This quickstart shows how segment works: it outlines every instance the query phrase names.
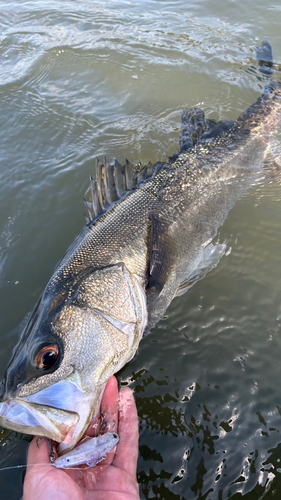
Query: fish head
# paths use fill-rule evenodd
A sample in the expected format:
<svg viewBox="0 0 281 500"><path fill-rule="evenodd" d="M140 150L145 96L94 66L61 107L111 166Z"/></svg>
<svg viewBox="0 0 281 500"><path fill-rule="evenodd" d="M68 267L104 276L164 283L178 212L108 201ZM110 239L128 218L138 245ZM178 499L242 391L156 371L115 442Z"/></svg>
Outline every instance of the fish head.
<svg viewBox="0 0 281 500"><path fill-rule="evenodd" d="M133 357L137 348L147 322L146 301L145 294L138 278L127 270L125 264L121 263L101 269L83 271L74 277L68 276L64 268L59 269L47 286L41 299L33 312L11 359L2 383L0 401L0 425L23 433L46 436L61 443L60 451L67 451L81 438L91 420L98 411L102 394L108 379Z"/></svg>

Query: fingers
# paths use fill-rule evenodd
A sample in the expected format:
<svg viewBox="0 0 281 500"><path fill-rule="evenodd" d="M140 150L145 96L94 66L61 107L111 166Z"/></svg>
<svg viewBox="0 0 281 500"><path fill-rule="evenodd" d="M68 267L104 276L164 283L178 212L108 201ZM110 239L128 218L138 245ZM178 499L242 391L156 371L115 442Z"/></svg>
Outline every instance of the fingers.
<svg viewBox="0 0 281 500"><path fill-rule="evenodd" d="M93 420L90 424L86 432L86 436L94 437L100 434L104 430L109 431L117 430L118 421L117 423L118 416L118 386L116 378L113 375L109 380L106 386L101 402L100 409L97 416ZM108 426L104 425L108 422Z"/></svg>
<svg viewBox="0 0 281 500"><path fill-rule="evenodd" d="M88 428L86 435L93 437L105 433L109 431L111 432L115 431L118 432L118 386L116 378L113 375L109 380L106 386L102 399L100 409L100 417L98 421L96 417ZM111 464L115 454L114 450L111 452L107 453L106 459L102 460L102 464Z"/></svg>
<svg viewBox="0 0 281 500"><path fill-rule="evenodd" d="M118 385L117 381L115 377L111 377L108 382L106 387L104 393L101 403L101 415L103 416L103 420L101 424L101 434L109 431L112 432L114 431L117 432L118 426Z"/></svg>
<svg viewBox="0 0 281 500"><path fill-rule="evenodd" d="M29 448L27 463L28 465L23 488L23 500L30 500L85 500L80 488L73 479L75 478L75 471L73 471L72 479L64 471L55 468L50 462L50 450L48 442L44 439L38 440L38 448L36 442L39 437L35 437L32 441Z"/></svg>
<svg viewBox="0 0 281 500"><path fill-rule="evenodd" d="M47 441L36 436L32 441L30 445L28 450L27 465L28 465L24 482L24 494L23 498L26 500L35 500L39 498L46 500L48 499L48 496L40 495L40 489L42 482L42 477L44 483L44 477L51 473L52 469L50 461L50 450ZM36 441L39 439L38 443L38 447Z"/></svg>
<svg viewBox="0 0 281 500"><path fill-rule="evenodd" d="M118 427L118 385L117 380L114 376L109 379L101 402L101 413L104 419L104 425L101 426L101 433L109 431L117 431Z"/></svg>
<svg viewBox="0 0 281 500"><path fill-rule="evenodd" d="M138 455L138 440L139 436L138 429L138 416L133 394L129 388L125 387L121 389L119 397L119 425L118 427L119 439L116 455L113 461L112 465L126 471L132 476L136 476L136 471Z"/></svg>
<svg viewBox="0 0 281 500"><path fill-rule="evenodd" d="M106 387L101 403L101 413L104 417L105 429L101 428L101 433L117 431L118 429L118 385L116 377L111 377ZM102 462L102 464L111 464L114 458L115 454L115 449L112 451L108 452L106 458Z"/></svg>
<svg viewBox="0 0 281 500"><path fill-rule="evenodd" d="M41 437L36 436L32 441L29 447L28 453L27 462L28 465L37 464L50 464L50 448L48 442L44 439L39 438ZM37 444L38 441L38 446Z"/></svg>

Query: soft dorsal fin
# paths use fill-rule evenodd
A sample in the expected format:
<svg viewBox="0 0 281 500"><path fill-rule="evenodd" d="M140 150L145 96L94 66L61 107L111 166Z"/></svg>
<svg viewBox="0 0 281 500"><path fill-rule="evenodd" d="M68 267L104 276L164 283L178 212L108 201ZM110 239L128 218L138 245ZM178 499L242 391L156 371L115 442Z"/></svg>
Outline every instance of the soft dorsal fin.
<svg viewBox="0 0 281 500"><path fill-rule="evenodd" d="M261 46L255 48L256 56L257 61L258 59L259 70L260 72L270 78L272 74L274 69L273 68L273 62L272 49L270 45L267 41L263 41L261 45Z"/></svg>
<svg viewBox="0 0 281 500"><path fill-rule="evenodd" d="M126 160L124 165L119 164L116 158L111 164L107 162L105 156L102 164L97 157L96 164L96 181L90 175L91 202L84 199L84 203L87 211L88 216L85 215L87 226L91 223L108 209L115 202L121 198L138 184L143 181L151 177L154 171L159 169L159 167L165 163L148 164L143 167L139 161L135 166Z"/></svg>
<svg viewBox="0 0 281 500"><path fill-rule="evenodd" d="M182 130L181 135L179 142L180 146L180 153L185 151L193 147L196 143L199 137L206 131L207 125L204 113L202 109L196 107L190 108L184 110L181 117L181 126Z"/></svg>

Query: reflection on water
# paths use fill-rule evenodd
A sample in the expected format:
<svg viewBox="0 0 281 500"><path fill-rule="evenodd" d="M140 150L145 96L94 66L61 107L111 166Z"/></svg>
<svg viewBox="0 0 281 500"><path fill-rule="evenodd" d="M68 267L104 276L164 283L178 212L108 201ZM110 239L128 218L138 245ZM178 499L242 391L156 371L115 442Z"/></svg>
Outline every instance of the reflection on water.
<svg viewBox="0 0 281 500"><path fill-rule="evenodd" d="M243 411L222 400L220 393L221 387L217 385L203 388L196 382L180 394L180 390L170 391L169 377L157 380L144 369L132 375L131 381L127 379L122 382L134 388L140 420L140 462L138 480L141 485L144 498L149 498L152 493L158 498L237 498L241 494L253 498L267 498L265 493L274 491L280 480L280 449L281 409L278 404L272 411L255 411L255 416L242 415ZM150 396L145 396L150 384L154 385ZM159 386L163 389L159 393ZM203 389L204 395L200 394Z"/></svg>
<svg viewBox="0 0 281 500"><path fill-rule="evenodd" d="M163 498L237 498L242 495L257 499L277 489L281 469L278 455L281 426L280 401L278 380L280 372L280 246L280 194L278 185L269 185L252 192L235 207L221 231L220 239L233 247L231 253L222 259L219 266L185 295L174 300L167 312L167 318L140 344L138 356L120 373L120 380L134 388L139 413L141 430L139 476L144 499L153 494Z"/></svg>
<svg viewBox="0 0 281 500"><path fill-rule="evenodd" d="M127 2L118 1L80 2L58 0L21 2L14 0L0 4L0 104L1 108L0 229L0 366L3 373L24 321L41 294L57 263L83 226L83 205L81 200L88 188L88 176L94 173L94 159L97 155L143 163L163 160L177 151L182 109L200 104L208 118L233 120L262 93L263 82L257 78L254 46L267 38L271 44L276 62L281 63L281 9L278 4L259 0L228 2L217 0L210 2L159 1ZM275 180L250 191L232 210L217 239L229 249L216 268L184 295L174 300L165 317L141 343L137 355L119 374L119 383L129 385L134 391L140 419L140 448L138 474L142 498L189 499L266 499L281 496L281 398L280 394L281 324L281 208L280 179L278 175ZM0 467L26 463L26 437L5 431L0 436ZM13 500L21 497L22 470L1 471L1 499ZM280 132L274 145L275 155L280 149Z"/></svg>

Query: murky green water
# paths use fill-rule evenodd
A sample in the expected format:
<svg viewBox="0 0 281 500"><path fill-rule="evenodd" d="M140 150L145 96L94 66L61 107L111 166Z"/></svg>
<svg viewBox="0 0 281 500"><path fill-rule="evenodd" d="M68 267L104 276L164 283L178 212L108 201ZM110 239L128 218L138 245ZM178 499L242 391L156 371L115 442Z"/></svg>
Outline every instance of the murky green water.
<svg viewBox="0 0 281 500"><path fill-rule="evenodd" d="M281 6L279 2L255 0L173 1L103 1L16 1L0 2L0 105L1 109L0 224L0 365L2 374L21 330L20 324L39 298L55 266L84 224L82 197L87 192L89 174L94 173L94 159L97 155L132 161L164 160L178 149L181 110L200 104L207 116L217 119L235 119L243 109L253 103L263 88L252 67L256 66L254 46L265 38L272 44L275 62L281 63ZM141 344L137 355L119 374L119 382L134 388L140 419L140 455L138 471L142 498L181 499L237 499L242 496L252 500L281 497L281 247L281 182L273 182L250 191L232 210L218 237L233 249L208 276L172 303L165 317ZM13 433L1 443L0 467L25 463L27 443L24 437ZM22 470L0 471L1 499L18 500L21 496ZM281 131L276 139L280 147Z"/></svg>

